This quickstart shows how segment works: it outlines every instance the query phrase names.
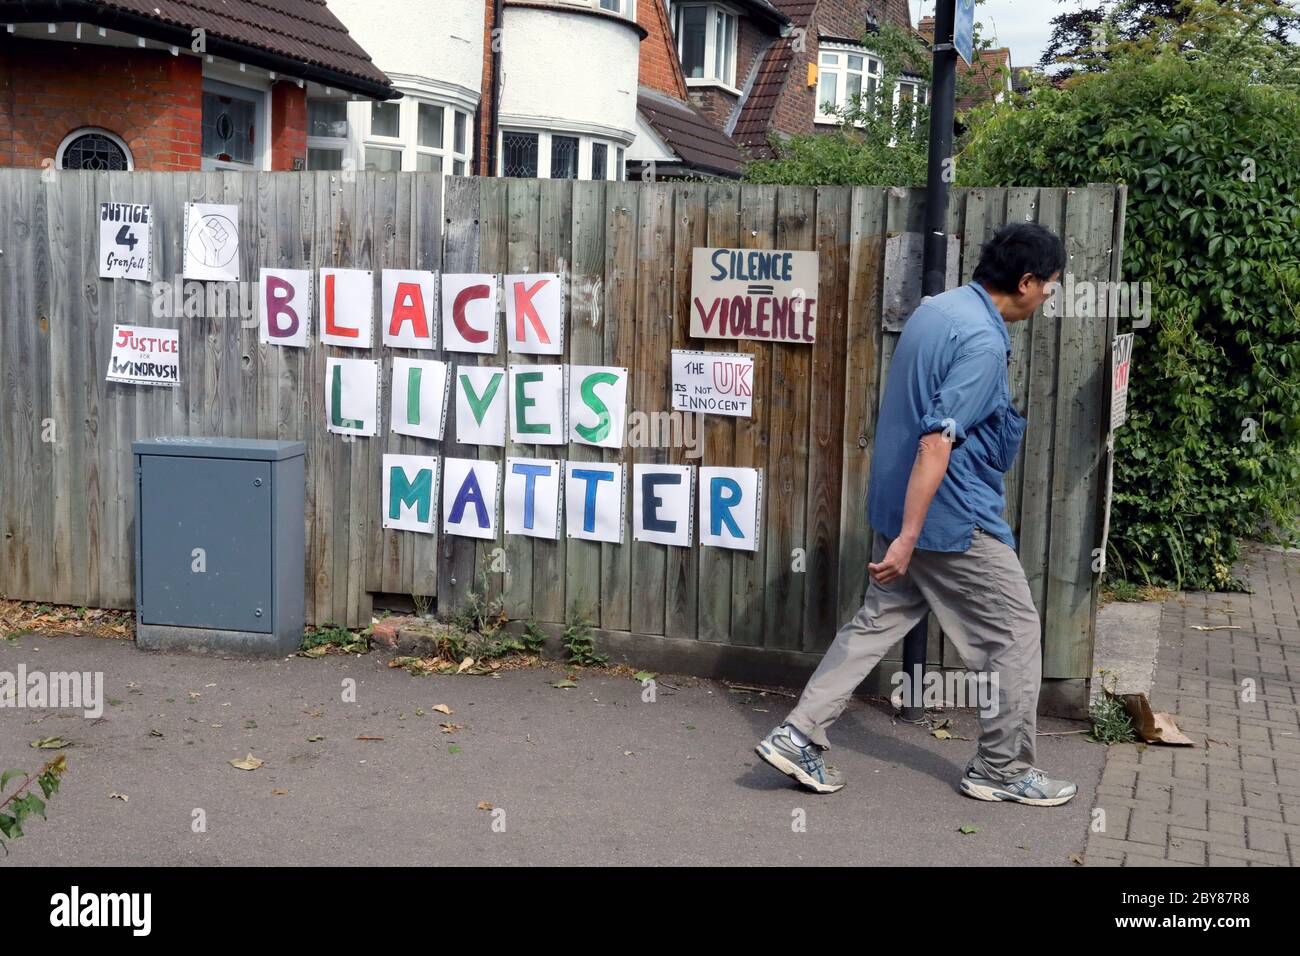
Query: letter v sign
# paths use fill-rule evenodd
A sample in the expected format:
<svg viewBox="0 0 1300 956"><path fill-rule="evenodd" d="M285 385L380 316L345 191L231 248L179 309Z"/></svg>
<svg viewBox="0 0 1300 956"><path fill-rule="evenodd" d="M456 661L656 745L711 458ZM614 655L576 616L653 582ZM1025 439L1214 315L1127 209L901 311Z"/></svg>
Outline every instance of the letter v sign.
<svg viewBox="0 0 1300 956"><path fill-rule="evenodd" d="M504 377L504 372L495 372L484 390L484 394L480 397L475 391L469 376L463 374L459 376L460 382L477 424L482 425L484 416L495 396Z"/></svg>

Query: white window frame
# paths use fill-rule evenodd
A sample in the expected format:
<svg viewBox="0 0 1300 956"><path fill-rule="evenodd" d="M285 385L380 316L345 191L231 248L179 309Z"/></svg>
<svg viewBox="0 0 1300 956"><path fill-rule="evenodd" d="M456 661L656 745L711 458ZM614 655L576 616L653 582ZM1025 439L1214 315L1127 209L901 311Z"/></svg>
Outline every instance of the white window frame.
<svg viewBox="0 0 1300 956"><path fill-rule="evenodd" d="M55 168L62 171L64 157L68 147L74 141L82 136L96 134L109 139L123 151L126 161L127 172L135 170L133 155L128 145L119 135L101 127L93 126L84 126L71 130L61 141L56 151Z"/></svg>
<svg viewBox="0 0 1300 956"><path fill-rule="evenodd" d="M861 93L865 96L870 88L870 81L874 79L877 89L883 80L883 61L865 47L849 44L838 44L822 43L818 50L816 99L814 122L818 124L839 125L842 121L839 117L824 110L825 101L820 94L823 75L830 73L837 76L835 106L841 109L849 104L848 79L851 72L862 76ZM849 70L848 56L859 56L863 58L863 70ZM823 63L823 57L828 55L837 57L836 65L828 66Z"/></svg>
<svg viewBox="0 0 1300 956"><path fill-rule="evenodd" d="M913 101L914 107L925 106L928 102L929 89L927 84L919 79L899 79L895 84L893 92L893 107L896 114L901 107L902 98L901 94L904 85L913 89ZM912 126L914 130L919 120L919 109L914 109L912 117Z"/></svg>
<svg viewBox="0 0 1300 956"><path fill-rule="evenodd" d="M736 75L739 52L739 34L742 15L740 11L727 4L712 2L673 2L669 11L670 28L674 36L674 46L688 87L712 86L722 88L738 96L740 92L736 84ZM702 77L685 76L681 37L678 29L680 11L696 7L705 9L705 45L704 56L706 75ZM732 26L731 46L728 61L720 77L711 67L716 65L719 54L717 37L719 16L729 19Z"/></svg>
<svg viewBox="0 0 1300 956"><path fill-rule="evenodd" d="M308 131L307 144L308 152L306 168L310 169L310 150L332 151L341 153L341 168L347 168L347 160L352 154L352 120L347 100L334 97L308 97ZM312 102L335 103L343 105L345 118L348 128L347 133L342 137L327 137L310 135L310 108Z"/></svg>
<svg viewBox="0 0 1300 956"><path fill-rule="evenodd" d="M358 150L357 167L364 170L366 163L366 150L372 147L399 151L401 155L399 167L401 171L416 171L419 155L430 155L440 157L442 175L453 175L454 162L463 162L466 174L471 173L474 150L472 119L470 113L461 105L445 100L407 93L400 100L388 101L398 107L398 136L394 137L375 135L372 130L372 101L365 101L357 105L361 108L349 112L350 130L356 129ZM442 109L442 147L421 146L418 139L420 104ZM458 112L464 116L465 132L465 151L455 151L455 119Z"/></svg>
<svg viewBox="0 0 1300 956"><path fill-rule="evenodd" d="M499 129L497 144L498 169L500 176L505 177L504 137L506 133L528 133L538 136L538 160L537 179L551 179L551 156L552 136L559 135L578 139L578 180L591 181L591 168L592 146L596 142L606 146L606 175L604 181L615 181L620 179L620 163L625 146L617 141L576 131L559 129L554 130L513 125Z"/></svg>
<svg viewBox="0 0 1300 956"><path fill-rule="evenodd" d="M200 165L202 170L269 171L271 167L272 148L270 129L271 103L271 92L269 85L262 87L248 86L213 77L205 73L202 80L202 93L212 93L250 99L255 102L254 161L250 164L226 161L202 156L202 115L200 115ZM200 102L200 114L202 114L202 102Z"/></svg>

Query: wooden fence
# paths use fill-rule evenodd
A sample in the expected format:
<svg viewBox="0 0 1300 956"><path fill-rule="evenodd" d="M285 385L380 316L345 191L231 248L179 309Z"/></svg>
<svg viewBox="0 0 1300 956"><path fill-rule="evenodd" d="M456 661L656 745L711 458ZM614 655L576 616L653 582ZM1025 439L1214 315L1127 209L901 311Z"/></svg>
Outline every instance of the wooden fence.
<svg viewBox="0 0 1300 956"><path fill-rule="evenodd" d="M365 625L376 592L436 596L439 609L453 608L482 586L503 597L510 617L557 624L584 614L606 633L645 644L673 638L775 652L773 659L810 661L862 600L870 536L864 515L875 418L896 334L883 330L882 303L901 278L885 271L887 238L922 229L922 190L448 178L418 173L58 173L47 183L38 171L0 169L0 395L0 596L79 605L125 607L133 601L131 440L167 434L301 439L307 443L307 608L310 621ZM633 542L629 525L623 545L507 536L496 542L382 529L380 463L383 452L471 457L535 454L529 445L501 449L457 444L453 414L444 443L390 434L348 442L326 432L323 395L325 358L358 353L314 343L306 350L259 344L256 324L208 315L155 314L150 283L98 279L98 204L107 200L152 204L154 280L178 281L184 204L193 200L239 204L242 276L255 279L260 266L434 269L450 272L556 271L569 276L564 363L627 366L630 413L668 410L670 348L741 350L754 357L753 417L699 416L700 458L682 447L603 450L572 443L557 455L577 460L735 465L763 469L765 512L756 553ZM1080 683L1089 675L1097 579L1091 564L1100 539L1112 320L1037 317L1012 326L1012 396L1029 420L1025 444L1008 478L1008 515L1045 629L1044 677ZM691 250L698 245L817 250L820 263L819 329L815 345L704 341L687 337ZM1124 195L1117 186L955 190L949 220L961 261L949 272L968 282L982 241L1007 221L1037 221L1065 237L1075 279L1118 279ZM181 386L170 390L104 382L114 322L180 328ZM533 363L536 357L505 354L435 356L459 364ZM955 653L934 631L929 659L955 665ZM377 347L374 355L426 357L431 353Z"/></svg>

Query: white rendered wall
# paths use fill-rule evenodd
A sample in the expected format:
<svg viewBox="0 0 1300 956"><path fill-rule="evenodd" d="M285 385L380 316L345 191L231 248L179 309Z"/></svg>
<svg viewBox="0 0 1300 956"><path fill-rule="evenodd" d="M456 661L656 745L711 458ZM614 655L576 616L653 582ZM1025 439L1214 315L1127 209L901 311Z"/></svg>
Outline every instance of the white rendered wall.
<svg viewBox="0 0 1300 956"><path fill-rule="evenodd" d="M393 77L399 90L407 87L404 78L416 77L432 81L432 85L454 87L470 93L476 103L481 90L484 50L485 0L329 0L328 6L381 70Z"/></svg>
<svg viewBox="0 0 1300 956"><path fill-rule="evenodd" d="M556 10L509 6L504 8L501 58L502 88L500 124L508 128L527 126L592 133L630 144L637 131L636 93L638 76L640 32L628 21Z"/></svg>

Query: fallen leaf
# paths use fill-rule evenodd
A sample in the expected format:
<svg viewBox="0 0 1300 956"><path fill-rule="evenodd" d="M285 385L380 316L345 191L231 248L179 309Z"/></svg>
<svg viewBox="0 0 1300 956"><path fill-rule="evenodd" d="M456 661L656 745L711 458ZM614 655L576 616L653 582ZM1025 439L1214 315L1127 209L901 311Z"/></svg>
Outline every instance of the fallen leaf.
<svg viewBox="0 0 1300 956"><path fill-rule="evenodd" d="M316 734L318 735L312 735L307 738L307 742L317 742L321 741L326 738L322 735Z"/></svg>
<svg viewBox="0 0 1300 956"><path fill-rule="evenodd" d="M386 738L382 736L360 735L354 739L362 741L382 741Z"/></svg>
<svg viewBox="0 0 1300 956"><path fill-rule="evenodd" d="M417 708L415 711L416 716L424 716L425 712L423 708Z"/></svg>
<svg viewBox="0 0 1300 956"><path fill-rule="evenodd" d="M471 657L466 657L460 664L457 669L457 674L462 673L474 665L474 659Z"/></svg>
<svg viewBox="0 0 1300 956"><path fill-rule="evenodd" d="M569 679L564 679L550 683L553 688L565 689L577 687L578 685L576 681Z"/></svg>
<svg viewBox="0 0 1300 956"><path fill-rule="evenodd" d="M246 719L243 724L244 729L256 729L257 725L256 721L251 719Z"/></svg>
<svg viewBox="0 0 1300 956"><path fill-rule="evenodd" d="M53 736L39 739L30 743L31 747L39 749L61 749L70 745L69 742L58 736Z"/></svg>
<svg viewBox="0 0 1300 956"><path fill-rule="evenodd" d="M128 795L116 792L112 792L108 795L110 799L118 799L124 802L127 802L129 798Z"/></svg>
<svg viewBox="0 0 1300 956"><path fill-rule="evenodd" d="M201 698L201 693L192 691L188 693L191 700L195 700Z"/></svg>
<svg viewBox="0 0 1300 956"><path fill-rule="evenodd" d="M324 656L327 652L327 645L319 645L301 652L299 656L303 656L311 658L319 658Z"/></svg>
<svg viewBox="0 0 1300 956"><path fill-rule="evenodd" d="M638 671L633 677L634 680L642 683L648 680L654 679L657 675L655 673L646 671Z"/></svg>
<svg viewBox="0 0 1300 956"><path fill-rule="evenodd" d="M958 832L965 834L974 834L979 832L978 827L971 825L963 825L958 828Z"/></svg>
<svg viewBox="0 0 1300 956"><path fill-rule="evenodd" d="M461 752L461 748L455 744L449 746L449 753L456 754Z"/></svg>
<svg viewBox="0 0 1300 956"><path fill-rule="evenodd" d="M489 811L494 809L493 805L486 801L480 801L475 809Z"/></svg>
<svg viewBox="0 0 1300 956"><path fill-rule="evenodd" d="M273 789L272 792L273 795L287 795L288 791L285 789Z"/></svg>
<svg viewBox="0 0 1300 956"><path fill-rule="evenodd" d="M460 725L453 723L440 723L440 728L443 733L453 733L461 729Z"/></svg>
<svg viewBox="0 0 1300 956"><path fill-rule="evenodd" d="M1084 859L1079 853L1071 853L1066 857L1069 861L1077 865L1084 865Z"/></svg>
<svg viewBox="0 0 1300 956"><path fill-rule="evenodd" d="M447 715L452 715L453 713L450 707L444 704L434 705L432 709L437 712Z"/></svg>
<svg viewBox="0 0 1300 956"><path fill-rule="evenodd" d="M629 750L625 750L624 752L624 756L633 756L634 752Z"/></svg>
<svg viewBox="0 0 1300 956"><path fill-rule="evenodd" d="M247 771L252 771L259 768L263 765L263 761L255 757L249 753L245 758L239 759L233 759L228 762L233 766L239 769Z"/></svg>
<svg viewBox="0 0 1300 956"><path fill-rule="evenodd" d="M160 731L152 727L149 732L150 736L161 738L165 735Z"/></svg>
<svg viewBox="0 0 1300 956"><path fill-rule="evenodd" d="M952 739L952 734L946 730L942 729L934 729L931 734L936 738L943 740Z"/></svg>

